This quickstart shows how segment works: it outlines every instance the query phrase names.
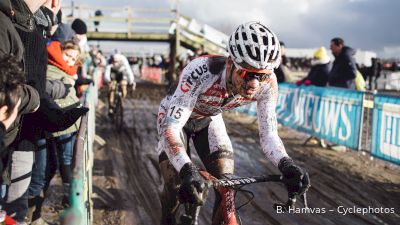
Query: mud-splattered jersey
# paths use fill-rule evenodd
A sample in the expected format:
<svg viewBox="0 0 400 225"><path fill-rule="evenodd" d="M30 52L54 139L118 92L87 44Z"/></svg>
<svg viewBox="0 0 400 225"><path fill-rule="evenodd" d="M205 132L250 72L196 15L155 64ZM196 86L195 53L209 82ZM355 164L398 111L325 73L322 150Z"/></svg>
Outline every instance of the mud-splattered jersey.
<svg viewBox="0 0 400 225"><path fill-rule="evenodd" d="M256 92L253 98L246 98L239 95L229 96L227 88L226 63L220 63L217 69L213 63L213 57L220 57L218 56L213 56L209 57L200 57L194 60L187 65L182 72L178 85L174 93L164 98L160 105L158 117L158 127L160 138L158 152L165 151L169 159L177 171L180 171L183 165L191 161L186 152L181 133L182 129L188 120L197 120L206 117L214 118L223 112L256 101L257 103L257 112L259 123L260 142L263 150L267 158L277 166L281 158L287 156L285 149L277 132L277 122L275 110L278 92L276 76L273 74L261 84L261 88ZM224 128L220 132L227 132Z"/></svg>

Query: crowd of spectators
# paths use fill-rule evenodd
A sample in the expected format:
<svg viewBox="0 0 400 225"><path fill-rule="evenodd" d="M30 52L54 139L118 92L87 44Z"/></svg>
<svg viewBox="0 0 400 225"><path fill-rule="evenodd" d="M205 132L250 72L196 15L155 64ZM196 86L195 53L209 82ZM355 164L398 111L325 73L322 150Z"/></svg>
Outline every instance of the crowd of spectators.
<svg viewBox="0 0 400 225"><path fill-rule="evenodd" d="M59 1L27 0L14 0L10 1L0 1L0 156L1 181L0 196L0 207L19 224L48 224L41 218L41 209L50 183L58 168L63 182L64 192L62 203L66 208L69 204L69 191L73 150L80 117L90 109L81 106L78 96L84 86L93 83L90 75L94 67L104 65L100 50L93 55L89 54L86 35L87 29L86 25L81 19L76 19L70 24L62 23L60 5Z"/></svg>

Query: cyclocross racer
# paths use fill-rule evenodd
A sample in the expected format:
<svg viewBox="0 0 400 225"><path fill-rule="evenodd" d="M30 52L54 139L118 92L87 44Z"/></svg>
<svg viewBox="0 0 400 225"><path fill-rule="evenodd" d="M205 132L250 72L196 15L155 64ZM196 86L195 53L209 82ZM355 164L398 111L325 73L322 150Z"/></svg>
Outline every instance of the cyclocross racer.
<svg viewBox="0 0 400 225"><path fill-rule="evenodd" d="M279 41L276 35L267 27L257 22L249 22L239 26L229 39L229 57L219 56L206 56L195 59L185 67L180 77L179 83L174 93L165 97L161 103L158 115L158 125L159 141L158 145L159 163L164 182L164 189L161 197L162 211L162 219L161 224L175 224L174 216L178 205L178 195L176 185L181 184L179 196L184 198L191 203L202 203L201 194L204 188L204 181L187 153L187 143L191 138L200 157L209 173L218 178L225 174L233 174L234 170L233 148L227 133L221 112L257 101L257 111L261 146L266 156L282 173L286 180L285 184L290 194L303 194L309 186L309 178L305 170L297 166L287 154L277 131L277 122L275 110L278 94L278 85L273 70L279 66L281 57ZM220 197L217 192L215 206L219 205Z"/></svg>
<svg viewBox="0 0 400 225"><path fill-rule="evenodd" d="M109 114L112 115L114 110L113 108L114 104L114 97L117 90L117 84L120 83L122 92L122 98L125 99L128 93L127 89L127 85L131 86L133 91L136 86L132 69L129 64L128 59L118 51L116 49L115 54L111 55L110 61L108 66L107 64L106 70L104 76L104 80L109 83L109 91L108 95L109 109Z"/></svg>

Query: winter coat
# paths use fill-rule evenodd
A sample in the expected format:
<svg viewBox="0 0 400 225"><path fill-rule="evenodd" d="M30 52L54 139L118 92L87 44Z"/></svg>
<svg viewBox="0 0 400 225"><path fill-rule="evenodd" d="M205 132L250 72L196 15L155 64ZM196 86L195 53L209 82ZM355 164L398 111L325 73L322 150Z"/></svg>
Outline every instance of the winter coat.
<svg viewBox="0 0 400 225"><path fill-rule="evenodd" d="M356 63L354 58L355 52L351 47L344 46L340 54L336 56L331 70L329 74L329 86L339 87L351 89L355 89L355 80L357 68Z"/></svg>
<svg viewBox="0 0 400 225"><path fill-rule="evenodd" d="M60 44L59 42L54 41L48 46L49 62L47 69L47 80L61 80L64 84L69 85L71 84L70 81L73 77L67 72L76 71L76 66L68 66L64 59L63 60ZM55 100L58 106L64 109L76 108L81 104L77 96L75 88L72 86L70 86L67 96ZM64 134L72 133L78 130L80 123L80 118L77 122L68 128L62 131L49 134L47 135L51 137L56 137L60 136Z"/></svg>
<svg viewBox="0 0 400 225"><path fill-rule="evenodd" d="M69 87L73 85L68 84L66 85L60 80L46 80L46 93L47 93L54 99L64 98L69 92Z"/></svg>
<svg viewBox="0 0 400 225"><path fill-rule="evenodd" d="M20 38L15 28L16 27L26 30L27 32L31 32L35 28L33 16L29 9L23 0L19 0L15 1L12 1L12 9L9 1L0 1L0 57L8 55L12 55L22 62L24 55L24 48ZM10 15L13 10L14 14Z"/></svg>
<svg viewBox="0 0 400 225"><path fill-rule="evenodd" d="M323 64L314 64L311 68L306 78L305 78L301 81L309 80L311 85L319 86L323 87L327 85L329 73L331 66L330 62Z"/></svg>
<svg viewBox="0 0 400 225"><path fill-rule="evenodd" d="M71 86L70 85L68 95L63 98L55 99L55 101L61 108L66 109L75 108L79 106L81 104L77 96L75 88ZM52 65L48 65L47 75L47 79L50 80L59 80L63 82L65 84L70 84L70 82L71 76L67 74L57 67ZM57 137L62 135L65 134L76 132L79 128L80 123L80 119L78 119L73 125L65 130L48 134L47 136L52 137Z"/></svg>

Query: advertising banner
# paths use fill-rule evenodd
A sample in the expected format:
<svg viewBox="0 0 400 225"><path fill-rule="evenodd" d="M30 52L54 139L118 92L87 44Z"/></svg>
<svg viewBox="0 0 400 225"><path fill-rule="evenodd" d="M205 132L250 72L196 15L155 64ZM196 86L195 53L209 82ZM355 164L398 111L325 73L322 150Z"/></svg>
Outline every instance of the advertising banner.
<svg viewBox="0 0 400 225"><path fill-rule="evenodd" d="M316 137L324 139L337 144L346 146L353 149L358 149L359 145L361 124L363 112L363 98L364 93L359 91L335 88L325 88L313 86L297 86L293 84L279 84L279 96L276 110L277 112L278 121L284 125L288 126Z"/></svg>
<svg viewBox="0 0 400 225"><path fill-rule="evenodd" d="M375 95L374 98L373 121L372 128L371 154L375 156L395 163L400 165L400 97L387 96L381 95Z"/></svg>

